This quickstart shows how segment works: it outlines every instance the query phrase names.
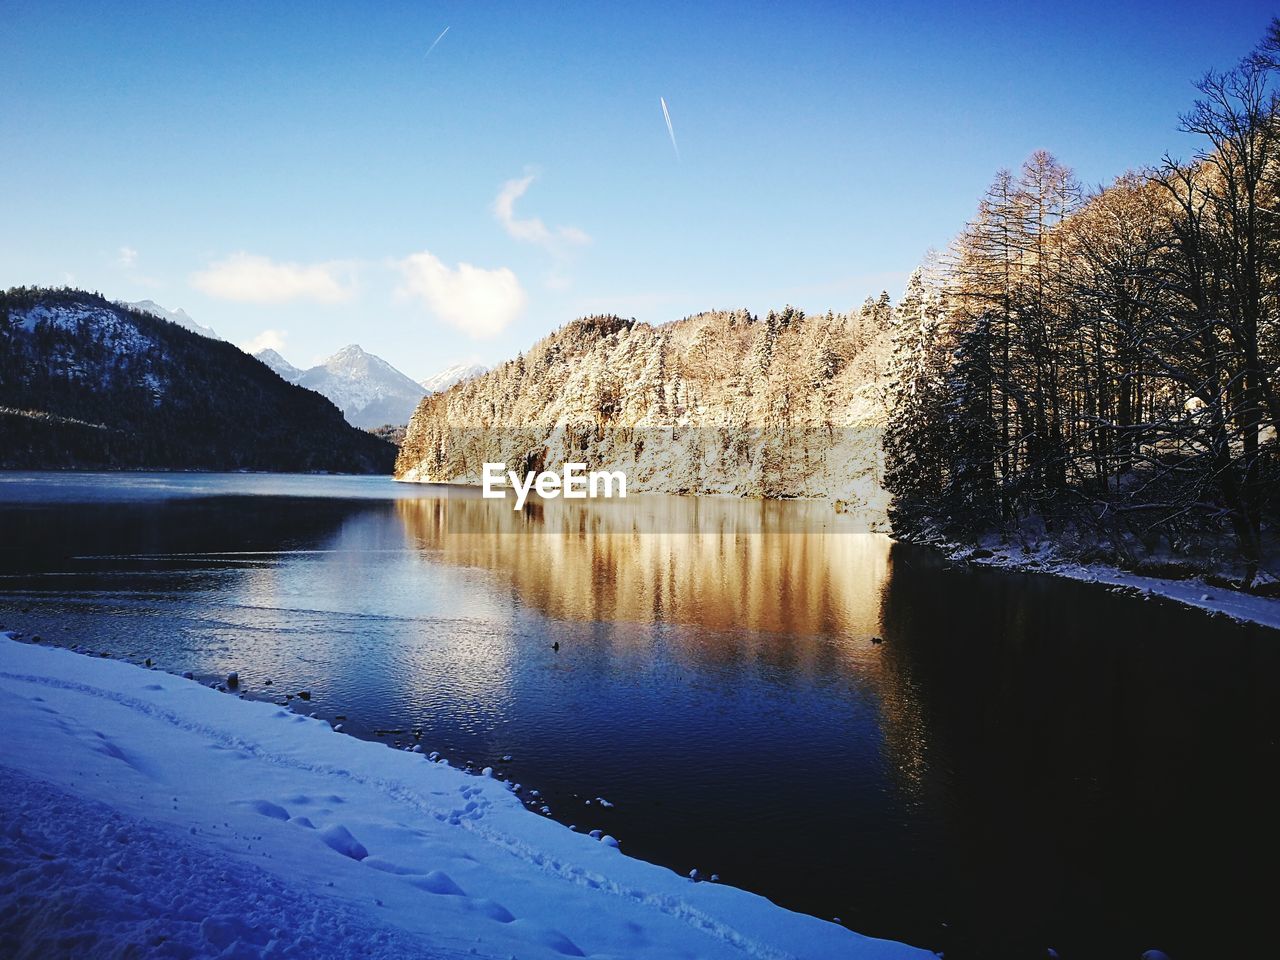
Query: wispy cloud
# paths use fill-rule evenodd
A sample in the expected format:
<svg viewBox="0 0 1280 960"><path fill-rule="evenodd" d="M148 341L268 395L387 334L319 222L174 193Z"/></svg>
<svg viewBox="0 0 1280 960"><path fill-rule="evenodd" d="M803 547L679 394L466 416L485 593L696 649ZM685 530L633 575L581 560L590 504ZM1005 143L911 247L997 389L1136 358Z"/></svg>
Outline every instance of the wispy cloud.
<svg viewBox="0 0 1280 960"><path fill-rule="evenodd" d="M515 274L508 268L486 269L462 262L455 268L448 267L432 254L424 251L397 262L403 281L397 292L400 296L418 300L440 319L477 339L487 339L498 335L522 313L528 299Z"/></svg>
<svg viewBox="0 0 1280 960"><path fill-rule="evenodd" d="M232 301L262 303L281 303L293 301L308 301L320 303L335 303L350 299L355 293L354 267L350 262L333 261L313 264L279 263L266 257L240 252L213 264L191 276L193 286L211 296Z"/></svg>
<svg viewBox="0 0 1280 960"><path fill-rule="evenodd" d="M271 349L279 352L283 352L288 331L272 329L262 331L250 339L237 345L246 353L255 354L265 349Z"/></svg>
<svg viewBox="0 0 1280 960"><path fill-rule="evenodd" d="M535 175L531 174L522 178L509 180L503 184L492 205L493 214L508 235L515 239L542 247L558 255L564 254L569 247L585 245L591 242L589 235L578 227L562 226L551 229L539 218L518 219L515 212L515 204L526 192L535 179Z"/></svg>
<svg viewBox="0 0 1280 960"><path fill-rule="evenodd" d="M131 268L136 264L138 256L138 250L126 245L122 246L118 249L117 262L119 266L126 268Z"/></svg>

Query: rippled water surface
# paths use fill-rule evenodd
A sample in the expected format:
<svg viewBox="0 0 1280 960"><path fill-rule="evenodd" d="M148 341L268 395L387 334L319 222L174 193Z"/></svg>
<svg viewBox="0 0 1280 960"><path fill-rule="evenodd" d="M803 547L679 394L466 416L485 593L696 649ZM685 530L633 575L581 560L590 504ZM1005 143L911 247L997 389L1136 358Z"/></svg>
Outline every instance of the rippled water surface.
<svg viewBox="0 0 1280 960"><path fill-rule="evenodd" d="M949 567L927 552L856 530L821 505L646 497L611 503L531 503L522 511L457 488L402 486L385 479L247 475L0 475L0 626L211 678L236 669L253 695L279 700L305 689L311 702L290 701L369 739L439 750L457 764L491 765L539 794L557 820L616 834L628 853L687 872L692 868L858 930L974 957L1121 957L1158 945L1177 958L1230 955L1268 945L1274 883L1260 883L1280 852L1274 805L1280 778L1280 634L1074 582Z"/></svg>

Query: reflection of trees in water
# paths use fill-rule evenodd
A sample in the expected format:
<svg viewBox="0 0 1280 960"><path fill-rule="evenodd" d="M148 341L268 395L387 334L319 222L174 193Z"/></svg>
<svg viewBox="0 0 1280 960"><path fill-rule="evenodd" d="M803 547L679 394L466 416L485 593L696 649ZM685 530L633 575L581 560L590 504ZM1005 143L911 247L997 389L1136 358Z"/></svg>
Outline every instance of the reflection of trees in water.
<svg viewBox="0 0 1280 960"><path fill-rule="evenodd" d="M509 501L456 499L398 501L397 509L411 537L437 561L499 572L510 581L524 604L554 619L573 622L669 624L690 628L672 632L671 639L688 657L707 662L761 661L804 673L864 671L875 660L868 637L877 631L878 598L885 573L888 539L873 534L843 533L829 506L817 504L636 496L624 501L541 501L514 512ZM645 634L628 631L638 642Z"/></svg>
<svg viewBox="0 0 1280 960"><path fill-rule="evenodd" d="M894 579L903 565L900 551L895 543L888 551L888 569L884 579L884 588L876 599L880 602L880 629L889 642L882 643L877 647L879 688L878 706L881 719L880 728L889 770L906 803L919 806L925 799L931 738L919 684L903 654L901 639L905 634L892 623L885 613L895 595Z"/></svg>
<svg viewBox="0 0 1280 960"><path fill-rule="evenodd" d="M1119 948L1125 935L1162 930L1170 943L1205 935L1206 917L1229 917L1259 894L1246 883L1248 852L1260 843L1259 826L1274 819L1263 808L1276 789L1279 647L1264 631L1206 617L1172 605L1112 595L1098 587L1036 576L948 568L927 551L895 544L883 602L885 734L893 754L921 773L917 789L948 817L937 880L973 929L1002 929L1011 911L1029 918L1025 928L1070 927ZM1043 942L1008 945L1009 949L1043 950ZM919 711L904 718L891 713L909 706ZM1003 955L988 942L984 956Z"/></svg>
<svg viewBox="0 0 1280 960"><path fill-rule="evenodd" d="M355 517L380 510L375 502L256 497L249 496L110 503L60 503L37 506L19 504L0 507L0 530L5 531L0 546L0 570L28 573L44 569L64 570L84 565L83 559L94 556L137 557L140 565L146 557L180 557L184 555L262 552L322 546Z"/></svg>

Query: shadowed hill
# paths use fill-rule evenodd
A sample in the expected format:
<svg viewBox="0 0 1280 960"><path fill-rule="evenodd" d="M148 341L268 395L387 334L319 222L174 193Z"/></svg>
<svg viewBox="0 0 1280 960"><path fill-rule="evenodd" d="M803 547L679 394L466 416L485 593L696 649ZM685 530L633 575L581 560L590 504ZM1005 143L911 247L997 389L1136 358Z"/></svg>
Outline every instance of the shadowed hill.
<svg viewBox="0 0 1280 960"><path fill-rule="evenodd" d="M308 471L379 473L391 470L396 448L382 440L348 425L334 405L314 392L287 383L265 365L229 343L203 337L166 320L83 291L16 288L0 294L0 465L9 468L131 468Z"/></svg>

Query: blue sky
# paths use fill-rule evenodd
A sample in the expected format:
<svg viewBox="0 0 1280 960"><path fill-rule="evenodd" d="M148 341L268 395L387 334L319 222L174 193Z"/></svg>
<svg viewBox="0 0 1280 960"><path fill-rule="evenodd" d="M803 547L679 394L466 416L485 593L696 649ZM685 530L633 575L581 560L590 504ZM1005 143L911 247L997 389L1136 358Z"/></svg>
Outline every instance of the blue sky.
<svg viewBox="0 0 1280 960"><path fill-rule="evenodd" d="M501 361L576 315L609 311L655 323L716 307L848 309L885 287L895 294L926 250L948 243L1000 166L1016 167L1033 149L1048 148L1091 185L1194 145L1175 128L1204 69L1228 66L1260 38L1273 11L1261 3L1062 4L788 3L178 3L82 4L4 0L0 13L0 111L7 134L0 156L0 285L73 283L121 300L155 299L241 343L273 343L300 366L356 341L419 379L456 360ZM669 104L680 157L668 139L658 97Z"/></svg>

